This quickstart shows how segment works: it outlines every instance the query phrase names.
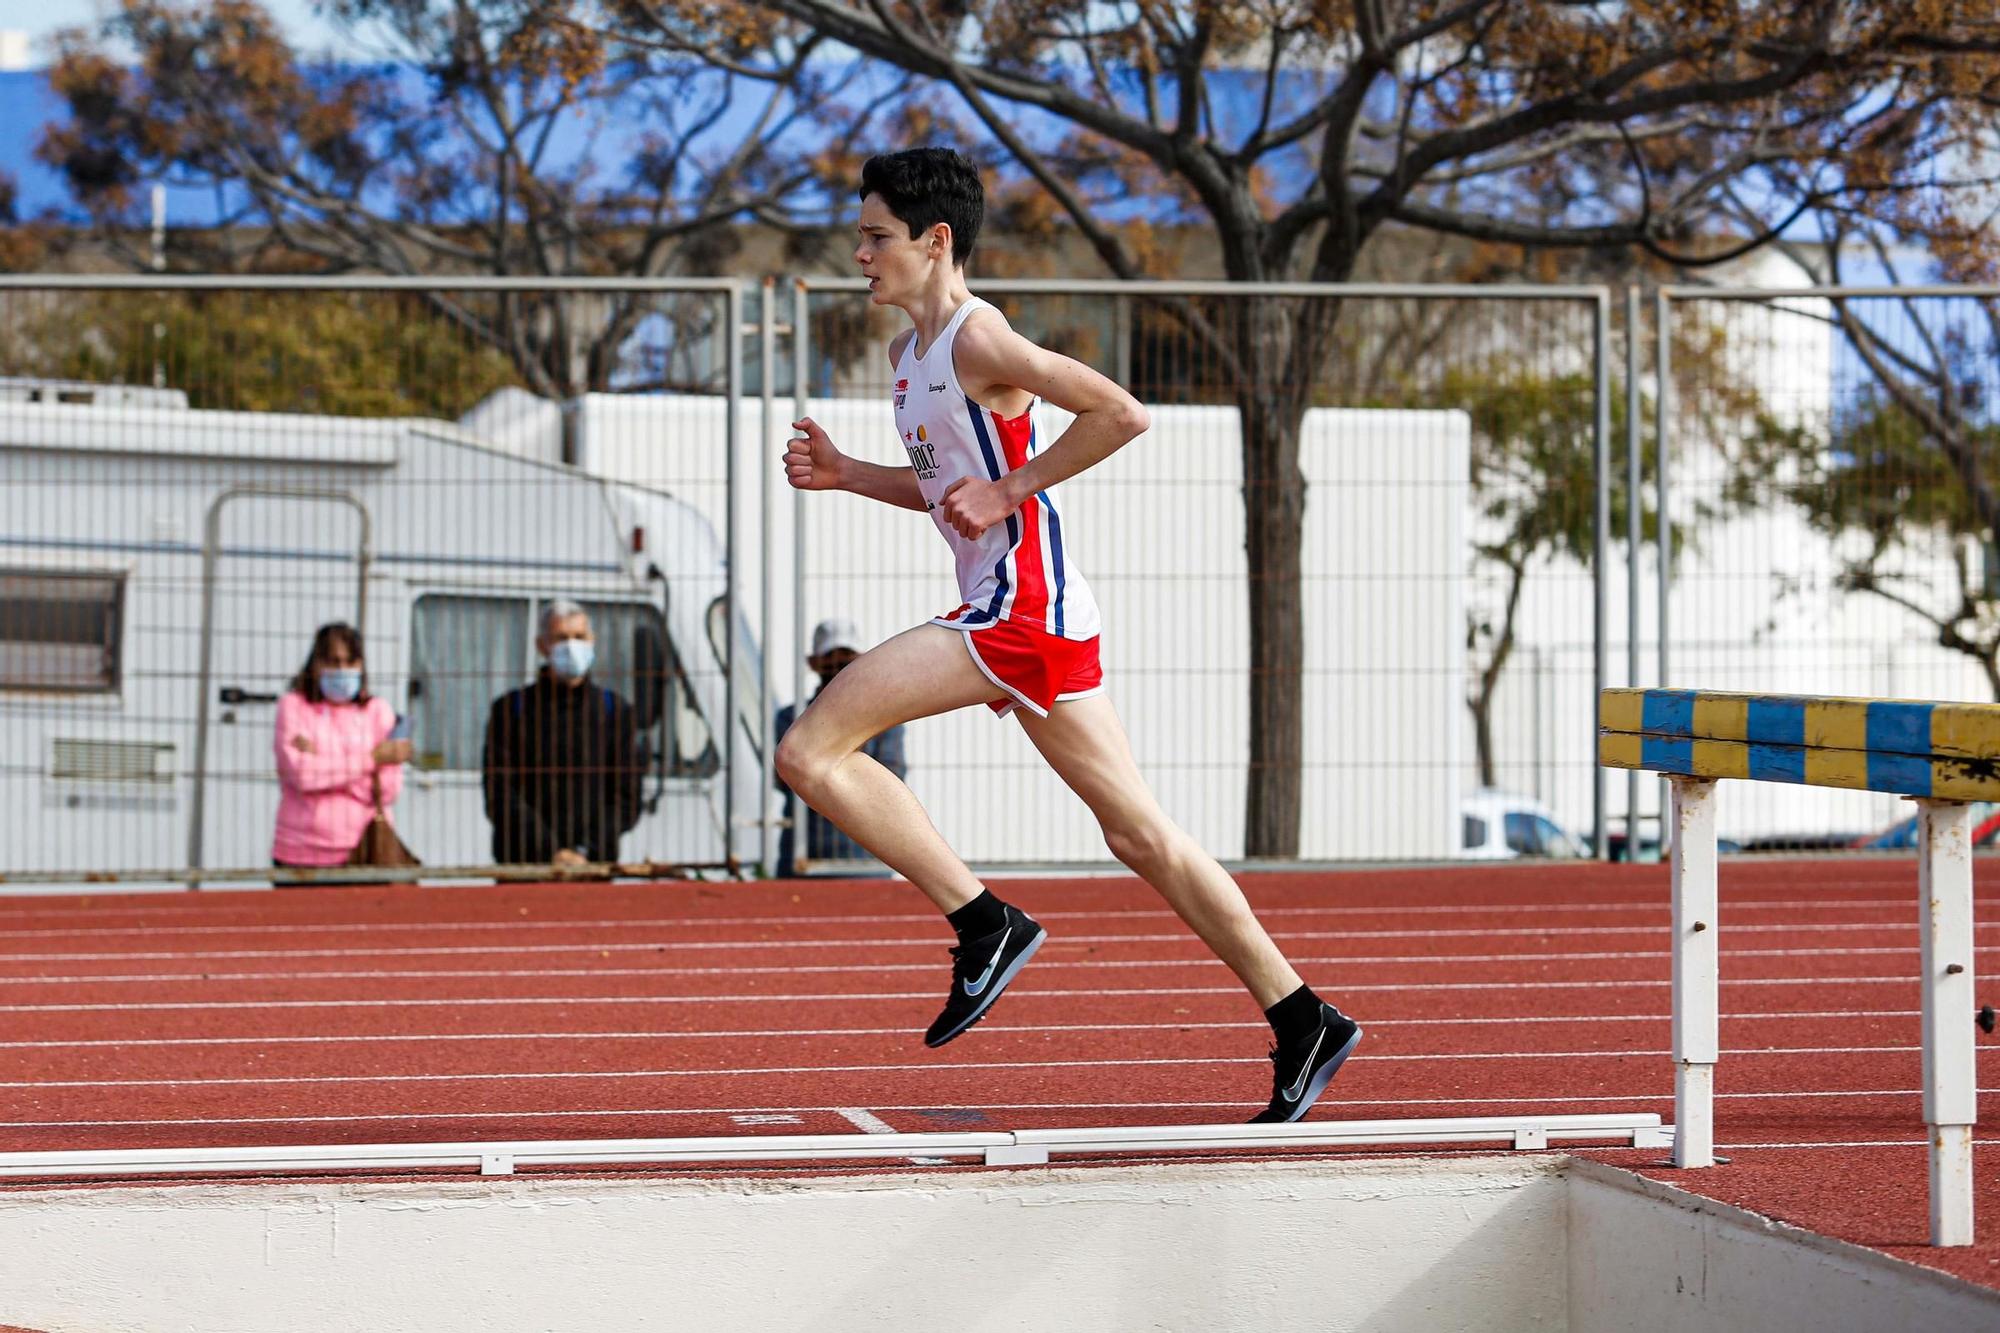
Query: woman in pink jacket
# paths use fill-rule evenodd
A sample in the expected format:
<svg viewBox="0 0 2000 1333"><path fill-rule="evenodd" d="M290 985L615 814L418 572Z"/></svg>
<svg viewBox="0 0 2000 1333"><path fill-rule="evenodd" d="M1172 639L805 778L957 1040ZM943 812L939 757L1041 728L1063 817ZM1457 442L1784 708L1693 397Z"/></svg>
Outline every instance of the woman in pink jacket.
<svg viewBox="0 0 2000 1333"><path fill-rule="evenodd" d="M368 693L360 632L345 623L331 623L317 630L308 661L278 703L274 748L282 792L271 856L279 867L323 867L343 865L364 834L374 812L373 780L379 777L381 803L386 816L402 787L402 767L413 751L408 739L389 739L397 720L389 703Z"/></svg>

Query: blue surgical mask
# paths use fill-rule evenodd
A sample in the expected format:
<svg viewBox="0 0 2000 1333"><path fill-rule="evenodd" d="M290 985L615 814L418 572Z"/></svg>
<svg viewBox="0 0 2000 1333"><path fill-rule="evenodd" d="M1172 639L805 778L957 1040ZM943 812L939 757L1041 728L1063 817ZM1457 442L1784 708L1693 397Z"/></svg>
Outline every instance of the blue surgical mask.
<svg viewBox="0 0 2000 1333"><path fill-rule="evenodd" d="M549 663L555 673L566 680L579 680L588 673L594 661L594 643L588 640L566 639L553 644L549 653Z"/></svg>
<svg viewBox="0 0 2000 1333"><path fill-rule="evenodd" d="M362 687L362 672L358 669L324 669L316 673L320 692L325 699L338 703L347 703L357 699Z"/></svg>

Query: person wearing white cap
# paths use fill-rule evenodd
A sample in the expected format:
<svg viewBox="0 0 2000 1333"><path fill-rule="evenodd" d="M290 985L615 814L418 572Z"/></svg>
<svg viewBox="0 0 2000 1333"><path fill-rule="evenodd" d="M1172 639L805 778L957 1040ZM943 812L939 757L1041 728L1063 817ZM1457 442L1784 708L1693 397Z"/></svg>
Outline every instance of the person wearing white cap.
<svg viewBox="0 0 2000 1333"><path fill-rule="evenodd" d="M774 784L783 795L786 823L780 836L775 874L784 879L798 874L795 836L803 813L806 831L806 857L813 863L870 860L869 854L829 821L803 805L780 778ZM821 689L841 670L867 649L854 622L844 618L829 618L820 622L813 631L807 664L819 678ZM865 743L862 750L901 780L906 776L904 727L899 723ZM773 744L781 740L799 712L797 704L782 707L775 718Z"/></svg>

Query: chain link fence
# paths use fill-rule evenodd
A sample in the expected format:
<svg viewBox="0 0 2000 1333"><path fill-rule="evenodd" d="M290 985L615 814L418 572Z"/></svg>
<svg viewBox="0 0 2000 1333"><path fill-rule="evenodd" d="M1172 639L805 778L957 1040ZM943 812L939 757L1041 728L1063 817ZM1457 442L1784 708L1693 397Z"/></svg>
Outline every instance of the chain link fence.
<svg viewBox="0 0 2000 1333"><path fill-rule="evenodd" d="M549 861L562 850L591 861L724 866L756 855L731 841L730 812L755 800L755 711L727 726L726 672L759 673L752 636L729 632L729 549L739 298L735 284L191 280L153 283L15 280L0 298L0 807L6 810L0 867L11 878L334 878L380 784L402 838L432 873ZM586 613L596 661L579 686L561 689L546 670L545 613L570 603ZM364 698L341 707L318 689L332 641L337 659L362 658Z"/></svg>
<svg viewBox="0 0 2000 1333"><path fill-rule="evenodd" d="M789 493L775 461L796 415L812 413L858 457L900 464L885 346L896 325L851 283L8 278L0 297L0 874L12 881L214 882L365 877L331 864L351 824L311 825L312 793L346 783L350 819L397 718L410 750L387 804L427 878L545 875L560 853L634 873L771 868L784 817L769 771L772 714L814 690L803 660L814 623L844 617L873 642L957 604L949 559L929 521L841 495ZM1171 813L1222 857L1304 862L1653 853L1659 808L1651 782L1608 785L1594 762L1594 691L1609 682L1950 698L1994 697L1994 293L1970 289L1773 292L1671 288L1616 319L1605 289L998 282L980 285L1024 333L1103 369L1149 404L1155 428L1061 494L1067 548L1104 605L1106 677L1145 772ZM1094 826L1011 724L971 711L908 728L909 781L957 848L980 864L1108 863ZM315 632L336 621L358 629L376 720L337 764L280 721L312 680ZM1898 819L1886 797L1799 795L1767 784L1733 805L1726 835L1751 846L1842 845ZM543 724L549 610L584 612L595 659L563 722Z"/></svg>
<svg viewBox="0 0 2000 1333"><path fill-rule="evenodd" d="M1663 490L1671 531L1665 578L1650 568L1643 619L1660 630L1644 651L1660 681L1709 689L1985 701L2000 696L2000 567L1996 560L2000 448L2000 290L1974 287L1814 288L1793 291L1678 287L1659 293L1654 324L1666 333L1649 368L1651 380L1671 385L1654 430L1670 440ZM1865 844L1912 847L1908 805L1893 796L1751 784L1731 800L1726 835L1752 850L1829 849Z"/></svg>
<svg viewBox="0 0 2000 1333"><path fill-rule="evenodd" d="M1554 713L1589 709L1598 674L1594 570L1600 529L1595 482L1611 419L1604 358L1607 294L1596 288L1289 287L999 281L980 286L1027 336L1105 369L1150 407L1152 431L1064 489L1060 500L1066 557L1086 574L1103 608L1106 677L1144 772L1171 813L1220 856L1328 861L1582 853L1597 814L1598 782L1588 729L1547 741ZM1092 861L1106 857L1094 825L1014 727L972 711L910 729L910 782L952 843L975 861ZM876 640L957 605L950 562L923 516L877 512L857 497L816 494L794 502L795 583L802 622L850 617ZM884 349L897 321L867 305L858 283L816 282L800 287L793 321L805 330L801 411L811 411L846 449L877 463L905 462L889 411L892 392L923 396L930 386L894 385ZM1302 514L1289 545L1284 515Z"/></svg>

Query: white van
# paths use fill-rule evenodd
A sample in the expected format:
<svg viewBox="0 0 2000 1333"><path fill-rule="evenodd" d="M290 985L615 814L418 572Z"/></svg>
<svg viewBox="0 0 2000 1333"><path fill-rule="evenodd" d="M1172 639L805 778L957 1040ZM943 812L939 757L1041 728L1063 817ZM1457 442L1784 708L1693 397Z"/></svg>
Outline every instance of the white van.
<svg viewBox="0 0 2000 1333"><path fill-rule="evenodd" d="M1589 856L1583 841L1560 825L1551 811L1533 798L1482 787L1461 802L1462 828L1461 856L1467 859L1512 859L1522 857L1577 859Z"/></svg>
<svg viewBox="0 0 2000 1333"><path fill-rule="evenodd" d="M735 810L758 808L758 653L737 617L735 708L724 697L725 553L708 519L671 494L497 451L450 423L195 410L175 391L24 385L0 383L0 806L0 869L17 882L39 871L113 871L128 879L182 867L241 869L268 866L277 792L271 747L276 701L301 667L318 624L343 619L363 629L371 688L409 716L416 755L395 812L402 835L429 867L474 866L492 859L479 767L491 702L534 676L534 620L549 599L572 598L591 610L599 642L598 679L637 706L647 762L644 814L620 846L621 859L703 867L756 861L760 830L749 819L730 827L722 717L735 716Z"/></svg>

